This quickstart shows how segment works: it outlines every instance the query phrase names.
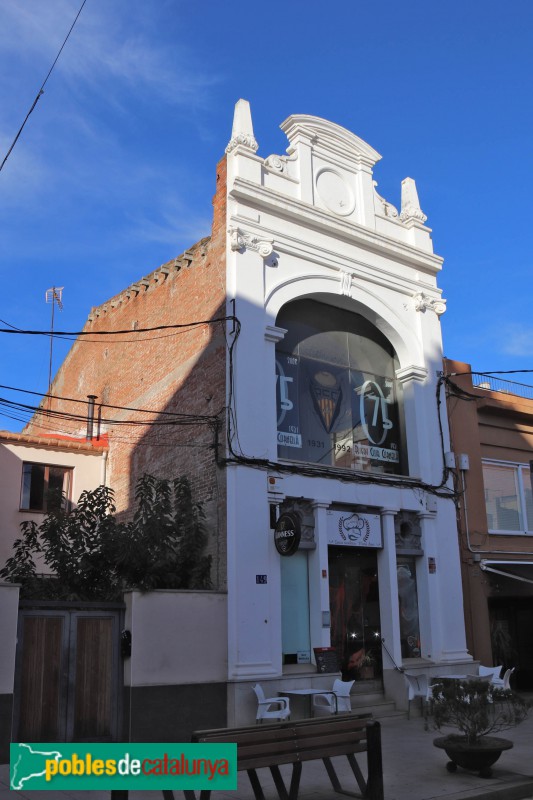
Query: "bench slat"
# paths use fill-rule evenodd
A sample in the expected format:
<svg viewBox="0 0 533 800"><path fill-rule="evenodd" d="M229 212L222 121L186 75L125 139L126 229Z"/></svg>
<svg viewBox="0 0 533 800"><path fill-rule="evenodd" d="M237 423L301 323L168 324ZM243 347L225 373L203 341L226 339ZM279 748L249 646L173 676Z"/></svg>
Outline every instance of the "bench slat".
<svg viewBox="0 0 533 800"><path fill-rule="evenodd" d="M347 757L362 795L370 800L383 800L383 784L381 758L380 726L367 715L353 716L348 715L318 720L310 720L251 726L231 729L215 729L194 732L192 741L202 743L229 742L237 744L237 770L248 772L256 800L265 800L256 770L267 767L272 774L280 800L297 800L302 766L304 761L323 760L334 791L350 794L354 794L342 789L330 757L343 755ZM368 771L368 784L366 784L354 754L367 751ZM278 766L292 764L291 784L288 792Z"/></svg>

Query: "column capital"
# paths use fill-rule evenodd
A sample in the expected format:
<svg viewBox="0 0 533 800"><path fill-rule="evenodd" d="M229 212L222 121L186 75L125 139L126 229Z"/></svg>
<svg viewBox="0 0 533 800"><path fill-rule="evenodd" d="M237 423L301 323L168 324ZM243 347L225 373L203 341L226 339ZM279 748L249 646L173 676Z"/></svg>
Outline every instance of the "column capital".
<svg viewBox="0 0 533 800"><path fill-rule="evenodd" d="M331 503L330 501L320 500L315 500L310 502L313 509L320 509L322 508L327 509L330 507Z"/></svg>
<svg viewBox="0 0 533 800"><path fill-rule="evenodd" d="M380 516L393 516L399 513L400 508L394 508L384 507L380 509Z"/></svg>
<svg viewBox="0 0 533 800"><path fill-rule="evenodd" d="M396 376L400 383L404 384L410 381L417 381L421 383L424 383L428 376L428 371L426 367L414 365L410 365L396 371Z"/></svg>
<svg viewBox="0 0 533 800"><path fill-rule="evenodd" d="M288 330L286 329L272 325L267 325L265 329L264 337L268 341L276 343L282 341L285 336Z"/></svg>

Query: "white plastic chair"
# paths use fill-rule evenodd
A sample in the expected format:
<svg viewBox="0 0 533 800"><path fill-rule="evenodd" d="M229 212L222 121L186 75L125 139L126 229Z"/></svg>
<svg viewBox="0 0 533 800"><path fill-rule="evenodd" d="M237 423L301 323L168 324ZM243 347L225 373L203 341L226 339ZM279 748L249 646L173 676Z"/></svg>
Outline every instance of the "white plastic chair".
<svg viewBox="0 0 533 800"><path fill-rule="evenodd" d="M256 723L262 723L263 719L276 719L280 720L290 718L290 702L288 697L279 696L277 697L266 698L263 690L259 683L252 687L256 695L258 702L258 706L256 716Z"/></svg>
<svg viewBox="0 0 533 800"><path fill-rule="evenodd" d="M343 681L336 679L330 692L326 692L313 695L313 714L325 713L334 714L338 712L351 712L351 708L350 691L353 685L354 681Z"/></svg>
<svg viewBox="0 0 533 800"><path fill-rule="evenodd" d="M509 668L511 669L507 669L504 675L503 680L503 688L507 690L511 690L510 681L511 677L515 670L515 668Z"/></svg>
<svg viewBox="0 0 533 800"><path fill-rule="evenodd" d="M492 675L488 674L483 675L479 674L466 674L464 679L468 681L470 680L481 681L488 685L493 683L492 679Z"/></svg>
<svg viewBox="0 0 533 800"><path fill-rule="evenodd" d="M427 718L427 708L429 700L432 698L432 694L427 673L411 673L403 672L408 684L408 719L410 719L410 707L411 701L416 697L421 697L421 708L423 716Z"/></svg>
<svg viewBox="0 0 533 800"><path fill-rule="evenodd" d="M478 672L479 677L489 676L493 685L503 687L504 683L503 679L500 677L501 673L502 667L501 665L496 667L485 667L480 664Z"/></svg>

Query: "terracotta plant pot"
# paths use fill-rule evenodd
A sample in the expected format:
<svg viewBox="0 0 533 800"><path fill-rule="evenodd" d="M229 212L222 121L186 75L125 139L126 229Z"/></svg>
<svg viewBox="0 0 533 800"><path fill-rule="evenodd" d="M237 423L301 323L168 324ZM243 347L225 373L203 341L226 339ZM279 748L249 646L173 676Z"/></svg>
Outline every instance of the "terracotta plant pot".
<svg viewBox="0 0 533 800"><path fill-rule="evenodd" d="M374 666L362 666L360 669L360 676L361 680L370 680L374 679Z"/></svg>
<svg viewBox="0 0 533 800"><path fill-rule="evenodd" d="M513 742L499 737L483 736L477 743L467 743L464 737L457 735L436 738L432 744L440 749L444 749L450 760L445 767L451 772L455 772L458 766L468 770L479 772L480 777L490 778L492 774L491 767L498 759L503 751L513 747Z"/></svg>

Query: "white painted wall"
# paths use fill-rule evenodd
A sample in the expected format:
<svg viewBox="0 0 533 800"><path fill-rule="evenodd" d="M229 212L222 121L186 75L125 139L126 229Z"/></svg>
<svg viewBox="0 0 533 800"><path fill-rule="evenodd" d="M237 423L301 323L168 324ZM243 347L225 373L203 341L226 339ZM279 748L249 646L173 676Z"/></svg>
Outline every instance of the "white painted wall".
<svg viewBox="0 0 533 800"><path fill-rule="evenodd" d="M227 678L227 599L226 594L204 591L170 590L158 590L153 592L130 591L125 594L126 611L125 626L132 634L132 656L124 660L126 686L148 686L222 682Z"/></svg>
<svg viewBox="0 0 533 800"><path fill-rule="evenodd" d="M14 584L1 582L0 587L0 650L1 654L0 661L0 695L13 694L16 649L17 639L18 610L19 596L19 586Z"/></svg>
<svg viewBox="0 0 533 800"><path fill-rule="evenodd" d="M394 346L400 362L398 377L403 383L410 476L434 485L441 483L442 461L436 402L437 370L442 369L442 346L439 316L446 308L436 281L443 259L434 255L431 235L410 178L403 182L401 212L375 193L372 170L380 155L355 135L327 121L305 116L291 117L281 125L289 139L288 156L258 157L251 122L241 106L237 108L233 139L228 148L228 221L227 274L229 299L236 298L236 315L243 326L236 346L233 378L234 412L239 437L234 439L234 449L249 458L277 460L274 357L277 313L289 301L308 296L363 315L381 330ZM354 483L299 474L274 473L282 477L276 503L287 497L310 499L315 505L314 580L310 580L311 606L315 611L326 610L327 593L316 576L328 568L321 509L331 503L371 506L384 511L406 509L421 514L425 553L418 566L423 655L429 660L442 663L470 661L466 646L454 503L450 499L437 500L419 488ZM279 558L268 523L268 492L266 471L236 463L228 467L228 673L231 680L281 677L281 619ZM399 657L395 552L380 556L382 615L390 614L389 647ZM312 620L312 646L324 645L324 630ZM428 574L427 557L436 559L437 573ZM267 574L268 584L256 584L255 574ZM446 409L441 405L442 426L447 430ZM394 547L394 536L389 537L386 547Z"/></svg>
<svg viewBox="0 0 533 800"><path fill-rule="evenodd" d="M73 469L71 499L75 504L83 490L93 490L104 482L104 450L95 450L69 449L56 440L51 440L47 443L34 444L29 436L27 442L14 442L2 438L0 433L0 566L4 566L6 559L11 556L13 543L20 535L20 523L27 520L34 520L38 525L45 516L41 513L21 511L20 506L22 472L23 462L31 462L61 466Z"/></svg>

